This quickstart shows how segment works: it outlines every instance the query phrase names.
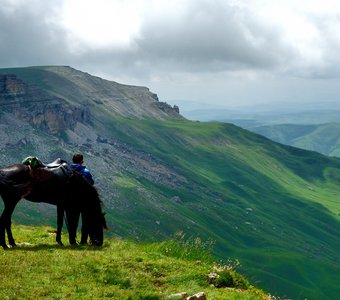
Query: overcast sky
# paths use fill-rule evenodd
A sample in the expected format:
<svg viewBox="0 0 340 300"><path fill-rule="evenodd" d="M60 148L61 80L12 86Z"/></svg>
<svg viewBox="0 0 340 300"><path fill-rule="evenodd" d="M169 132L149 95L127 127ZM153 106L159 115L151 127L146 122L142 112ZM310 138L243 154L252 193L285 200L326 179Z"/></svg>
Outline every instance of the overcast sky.
<svg viewBox="0 0 340 300"><path fill-rule="evenodd" d="M0 67L11 67L39 65L68 65L91 74L122 83L148 86L163 101L174 104L180 99L229 107L267 103L305 103L340 102L340 0L334 0L148 0L0 0Z"/></svg>

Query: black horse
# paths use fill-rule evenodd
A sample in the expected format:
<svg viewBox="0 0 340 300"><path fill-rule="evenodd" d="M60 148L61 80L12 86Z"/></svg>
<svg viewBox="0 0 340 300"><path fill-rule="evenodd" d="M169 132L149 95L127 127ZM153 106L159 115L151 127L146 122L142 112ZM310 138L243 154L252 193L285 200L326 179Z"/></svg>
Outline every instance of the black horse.
<svg viewBox="0 0 340 300"><path fill-rule="evenodd" d="M57 205L59 212L65 210L68 225L69 235L69 240L71 244L76 243L76 234L80 212L82 214L83 226L84 230L90 237L91 244L99 246L103 245L103 229L105 225L105 221L101 206L101 202L97 190L84 179L82 175L74 171L69 171L68 176L60 176L46 167L41 167L34 169L30 166L20 164L16 164L0 169L0 194L4 203L4 209L0 219L0 244L4 249L8 248L5 237L5 233L7 232L8 241L11 246L16 246L11 230L11 217L17 203L23 198L29 201L36 202L42 202ZM60 224L60 218L58 218L58 229Z"/></svg>
<svg viewBox="0 0 340 300"><path fill-rule="evenodd" d="M56 237L56 241L59 245L63 246L62 240L61 240L63 224L64 224L65 211L65 207L62 205L57 205L57 224ZM89 236L89 230L86 225L86 221L84 220L84 216L82 215L81 239L80 244L87 244ZM81 213L80 209L77 213L76 211L73 220L74 218L74 223L78 224L78 223L79 218ZM104 229L108 229L105 218L103 212L103 217L102 219L103 223L103 227ZM75 244L76 242L74 234L72 237L70 235L70 242L71 244ZM68 228L69 228L67 220L66 219L66 224Z"/></svg>

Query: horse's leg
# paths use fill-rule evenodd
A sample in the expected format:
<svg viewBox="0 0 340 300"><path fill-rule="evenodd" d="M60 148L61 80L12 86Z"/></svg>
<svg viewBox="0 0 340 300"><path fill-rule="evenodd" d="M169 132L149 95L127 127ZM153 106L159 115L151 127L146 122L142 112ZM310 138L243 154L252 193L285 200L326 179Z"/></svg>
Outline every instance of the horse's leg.
<svg viewBox="0 0 340 300"><path fill-rule="evenodd" d="M0 218L0 246L4 247L3 248L3 249L7 249L8 247L6 243L5 234L5 230L6 224L5 226L6 209L4 209Z"/></svg>
<svg viewBox="0 0 340 300"><path fill-rule="evenodd" d="M9 244L14 247L16 244L12 234L11 227L12 221L11 223L11 218L15 208L20 199L20 198L13 200L9 206L9 216L7 220L6 226L6 230Z"/></svg>
<svg viewBox="0 0 340 300"><path fill-rule="evenodd" d="M4 196L3 195L4 205L4 209L2 214L0 218L0 245L5 249L9 248L8 247L6 243L5 236L5 230L7 233L8 238L10 246L16 246L11 230L11 217L17 203L19 202L20 198Z"/></svg>
<svg viewBox="0 0 340 300"><path fill-rule="evenodd" d="M66 209L66 214L68 227L69 237L69 243L72 244L77 244L76 237L77 230L79 219L80 213L81 212L73 209Z"/></svg>
<svg viewBox="0 0 340 300"><path fill-rule="evenodd" d="M89 231L87 226L84 221L84 217L82 212L81 216L82 214L82 221L81 238L81 244L87 244L88 237L89 235Z"/></svg>
<svg viewBox="0 0 340 300"><path fill-rule="evenodd" d="M6 230L9 244L13 247L17 245L16 244L12 234L11 227L11 219L9 220L8 221L6 225Z"/></svg>
<svg viewBox="0 0 340 300"><path fill-rule="evenodd" d="M64 211L64 206L60 205L57 205L57 228L56 237L56 241L59 245L63 246L63 244L61 240L61 234L63 225Z"/></svg>

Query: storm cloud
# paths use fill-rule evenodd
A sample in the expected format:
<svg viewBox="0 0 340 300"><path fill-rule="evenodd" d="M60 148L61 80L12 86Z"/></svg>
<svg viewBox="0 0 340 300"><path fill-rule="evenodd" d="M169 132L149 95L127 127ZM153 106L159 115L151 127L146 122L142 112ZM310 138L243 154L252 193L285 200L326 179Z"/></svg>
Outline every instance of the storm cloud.
<svg viewBox="0 0 340 300"><path fill-rule="evenodd" d="M142 1L100 0L96 1L62 0L51 1L35 0L0 0L0 67L10 67L40 65L69 65L90 73L126 83L147 85L166 98L214 99L218 102L243 101L272 101L274 95L269 92L281 87L294 87L295 94L289 91L288 98L297 97L307 100L310 95L302 90L328 79L336 83L340 75L340 63L338 54L340 49L340 6L333 1L301 1L297 7L294 1L287 1L283 4L278 1L195 0L167 1L146 0ZM301 90L291 81L295 78L301 85ZM249 94L244 92L245 87L249 89ZM320 89L328 85L323 83ZM283 100L282 96L274 98ZM317 94L323 94L321 89Z"/></svg>

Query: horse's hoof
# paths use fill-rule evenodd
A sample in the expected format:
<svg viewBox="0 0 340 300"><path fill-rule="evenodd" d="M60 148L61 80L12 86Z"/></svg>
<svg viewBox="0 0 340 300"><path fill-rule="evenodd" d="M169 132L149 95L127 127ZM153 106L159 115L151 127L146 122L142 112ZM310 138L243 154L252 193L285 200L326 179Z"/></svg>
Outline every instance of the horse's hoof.
<svg viewBox="0 0 340 300"><path fill-rule="evenodd" d="M104 242L100 241L94 240L96 241L91 241L91 243L89 243L93 246L100 247L104 244L102 243Z"/></svg>
<svg viewBox="0 0 340 300"><path fill-rule="evenodd" d="M13 239L9 241L9 245L12 247L16 247L17 245Z"/></svg>
<svg viewBox="0 0 340 300"><path fill-rule="evenodd" d="M1 245L5 251L6 250L10 248L5 244L1 244Z"/></svg>
<svg viewBox="0 0 340 300"><path fill-rule="evenodd" d="M57 242L59 246L64 246L64 244L60 241L58 242Z"/></svg>

